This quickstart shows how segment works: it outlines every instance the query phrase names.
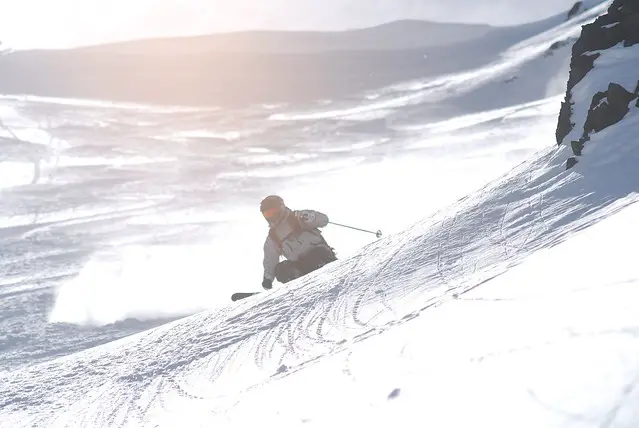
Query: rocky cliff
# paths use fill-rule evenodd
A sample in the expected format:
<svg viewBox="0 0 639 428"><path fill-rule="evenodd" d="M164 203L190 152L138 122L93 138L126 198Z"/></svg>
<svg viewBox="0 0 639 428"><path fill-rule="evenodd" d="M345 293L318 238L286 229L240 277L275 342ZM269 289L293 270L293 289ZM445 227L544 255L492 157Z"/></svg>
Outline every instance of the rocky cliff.
<svg viewBox="0 0 639 428"><path fill-rule="evenodd" d="M570 144L574 156L568 159L567 168L573 167L578 161L592 135L622 120L632 108L639 108L639 27L639 0L614 0L605 14L599 17L592 23L584 26L580 37L573 46L569 77L565 98L561 106L556 134L558 144Z"/></svg>

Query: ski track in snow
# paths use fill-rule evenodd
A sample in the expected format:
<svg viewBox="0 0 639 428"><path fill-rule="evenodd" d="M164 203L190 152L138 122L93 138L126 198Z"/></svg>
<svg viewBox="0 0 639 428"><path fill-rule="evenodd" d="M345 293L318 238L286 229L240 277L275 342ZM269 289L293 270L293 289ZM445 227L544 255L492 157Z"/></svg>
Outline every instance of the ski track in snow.
<svg viewBox="0 0 639 428"><path fill-rule="evenodd" d="M221 312L199 314L107 345L2 375L2 407L16 409L28 407L56 412L66 407L63 417L80 425L85 415L87 425L126 426L152 422L156 413L176 411L176 406L193 406L193 401L202 402L211 421L218 421L242 402L241 396L322 361L322 357L339 355L363 341L416 318L428 310L464 296L478 286L504 273L535 250L559 244L576 231L615 213L636 200L637 184L625 180L627 168L608 172L605 181L599 173L589 175L563 171L563 159L553 147L533 160L522 164L506 177L406 231L369 244L357 256L333 264L296 282L294 286L251 298ZM35 425L50 419L51 414L41 413L30 421ZM490 358L489 354L474 356L480 361ZM168 399L173 403L170 407L162 402ZM514 348L511 352L522 352L524 348ZM348 364L344 370L353 376ZM637 159L627 159L630 166Z"/></svg>

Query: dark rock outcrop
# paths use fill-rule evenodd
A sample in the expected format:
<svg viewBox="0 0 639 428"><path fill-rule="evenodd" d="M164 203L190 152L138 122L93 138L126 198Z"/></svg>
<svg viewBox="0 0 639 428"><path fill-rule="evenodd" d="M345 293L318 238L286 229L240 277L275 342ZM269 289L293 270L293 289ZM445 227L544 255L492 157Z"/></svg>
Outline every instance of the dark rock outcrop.
<svg viewBox="0 0 639 428"><path fill-rule="evenodd" d="M572 7L569 11L567 15L567 20L568 20L575 16L580 10L583 3L581 2L583 1L577 1Z"/></svg>
<svg viewBox="0 0 639 428"><path fill-rule="evenodd" d="M558 125L556 131L556 139L559 145L570 132L576 124L571 121L571 111L573 103L572 99L572 95L570 91L568 91L563 102L561 103L561 107L559 113L558 121Z"/></svg>
<svg viewBox="0 0 639 428"><path fill-rule="evenodd" d="M577 124L573 115L574 99L573 90L596 66L596 61L608 49L615 47L629 47L639 43L639 0L615 0L608 9L607 13L597 18L594 22L583 27L581 35L573 46L570 71L565 98L561 105L556 132L557 143L561 145ZM583 130L578 130L581 138L569 142L575 156L581 156L584 144L590 139L590 135L618 122L628 113L630 102L639 96L639 64L635 67L637 76L637 87L625 88L616 81L608 82L607 90L593 93L587 115L583 124ZM576 158L571 158L567 165L568 169L576 164ZM634 66L629 64L630 70ZM635 106L639 107L639 100Z"/></svg>
<svg viewBox="0 0 639 428"><path fill-rule="evenodd" d="M586 136L592 132L598 132L613 124L617 123L626 115L629 110L628 104L632 99L636 98L636 94L629 92L620 85L614 83L610 83L606 92L597 92L593 97L589 110L588 116L584 126Z"/></svg>

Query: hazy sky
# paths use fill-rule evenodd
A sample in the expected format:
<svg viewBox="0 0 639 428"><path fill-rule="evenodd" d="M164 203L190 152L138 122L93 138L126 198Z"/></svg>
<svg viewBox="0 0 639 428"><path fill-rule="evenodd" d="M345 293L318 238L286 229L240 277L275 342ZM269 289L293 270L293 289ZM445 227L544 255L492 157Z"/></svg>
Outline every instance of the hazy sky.
<svg viewBox="0 0 639 428"><path fill-rule="evenodd" d="M453 22L479 22L501 25L515 24L542 18L570 8L575 0L340 0L42 0L0 0L0 40L16 48L45 47L64 47L135 38L168 35L185 35L248 29L338 29L367 26L402 18L423 19Z"/></svg>

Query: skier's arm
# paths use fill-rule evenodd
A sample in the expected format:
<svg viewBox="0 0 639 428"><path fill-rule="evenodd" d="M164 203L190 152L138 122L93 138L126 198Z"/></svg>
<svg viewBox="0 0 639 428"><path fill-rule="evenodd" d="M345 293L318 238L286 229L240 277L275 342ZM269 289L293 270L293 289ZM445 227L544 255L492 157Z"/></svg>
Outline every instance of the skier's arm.
<svg viewBox="0 0 639 428"><path fill-rule="evenodd" d="M264 257L263 261L264 273L264 279L272 281L275 277L275 269L279 261L280 257L280 253L274 241L268 236L264 244Z"/></svg>
<svg viewBox="0 0 639 428"><path fill-rule="evenodd" d="M312 210L299 210L295 212L302 228L307 229L321 228L327 226L329 220L327 215L318 211Z"/></svg>

